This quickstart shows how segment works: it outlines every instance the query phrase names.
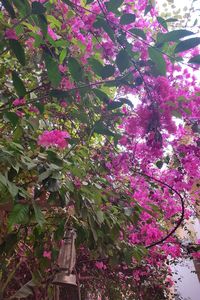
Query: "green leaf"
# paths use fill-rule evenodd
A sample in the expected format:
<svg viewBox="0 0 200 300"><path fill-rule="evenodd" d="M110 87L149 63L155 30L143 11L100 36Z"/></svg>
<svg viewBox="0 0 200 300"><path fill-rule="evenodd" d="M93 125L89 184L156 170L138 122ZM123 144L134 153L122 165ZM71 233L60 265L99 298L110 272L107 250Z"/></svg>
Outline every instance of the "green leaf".
<svg viewBox="0 0 200 300"><path fill-rule="evenodd" d="M46 8L39 2L38 1L34 1L33 3L32 1L32 14L42 15L46 12Z"/></svg>
<svg viewBox="0 0 200 300"><path fill-rule="evenodd" d="M67 102L71 103L72 102L71 100L71 96L70 98L69 92L60 90L51 90L50 92L50 96L60 99L62 99L66 101Z"/></svg>
<svg viewBox="0 0 200 300"><path fill-rule="evenodd" d="M156 162L156 166L160 169L161 169L163 165L163 161L160 160Z"/></svg>
<svg viewBox="0 0 200 300"><path fill-rule="evenodd" d="M149 52L149 56L154 63L156 67L156 71L161 75L166 76L166 62L161 52L156 49L157 48L149 47L148 52Z"/></svg>
<svg viewBox="0 0 200 300"><path fill-rule="evenodd" d="M90 4L91 3L95 1L93 0L86 0L86 4Z"/></svg>
<svg viewBox="0 0 200 300"><path fill-rule="evenodd" d="M8 190L12 196L14 198L18 193L19 189L18 188L13 182L7 181L7 184Z"/></svg>
<svg viewBox="0 0 200 300"><path fill-rule="evenodd" d="M25 66L26 62L25 57L25 53L23 48L20 43L16 40L9 40L9 44L11 49L18 60L21 64L21 65Z"/></svg>
<svg viewBox="0 0 200 300"><path fill-rule="evenodd" d="M96 216L99 224L101 225L104 221L104 213L100 210L96 212Z"/></svg>
<svg viewBox="0 0 200 300"><path fill-rule="evenodd" d="M157 19L158 23L164 28L167 30L168 30L168 26L166 21L161 17L158 16Z"/></svg>
<svg viewBox="0 0 200 300"><path fill-rule="evenodd" d="M58 154L55 152L51 150L48 150L47 153L48 156L47 157L48 161L55 164L59 166L62 166L63 164L63 160L59 158Z"/></svg>
<svg viewBox="0 0 200 300"><path fill-rule="evenodd" d="M13 227L11 226L18 224L22 224L27 221L27 217L29 212L29 205L27 204L16 204L13 209L9 215L8 220L9 227Z"/></svg>
<svg viewBox="0 0 200 300"><path fill-rule="evenodd" d="M115 72L115 67L111 65L107 65L105 66L104 66L102 70L101 75L103 79L113 76Z"/></svg>
<svg viewBox="0 0 200 300"><path fill-rule="evenodd" d="M150 3L149 5L147 5L145 9L144 16L145 16L150 12L153 7Z"/></svg>
<svg viewBox="0 0 200 300"><path fill-rule="evenodd" d="M108 110L113 110L119 108L123 105L123 103L119 101L114 101L110 103L109 103L107 107Z"/></svg>
<svg viewBox="0 0 200 300"><path fill-rule="evenodd" d="M188 39L180 42L176 47L174 51L176 53L182 52L188 50L192 48L194 48L200 44L200 38L190 38L192 39Z"/></svg>
<svg viewBox="0 0 200 300"><path fill-rule="evenodd" d="M200 55L196 55L198 56L195 56L188 61L188 63L196 64L200 64Z"/></svg>
<svg viewBox="0 0 200 300"><path fill-rule="evenodd" d="M133 107L133 104L129 99L119 98L118 101L114 101L108 104L107 109L109 110L113 110L119 108L123 105L126 104L130 106L131 107Z"/></svg>
<svg viewBox="0 0 200 300"><path fill-rule="evenodd" d="M192 113L190 109L188 108L182 108L185 113L189 115L193 114Z"/></svg>
<svg viewBox="0 0 200 300"><path fill-rule="evenodd" d="M190 31L183 29L179 30L176 30L169 32L165 34L160 34L158 39L158 43L168 42L172 42L172 41L176 42L181 38L191 35L195 34L194 33Z"/></svg>
<svg viewBox="0 0 200 300"><path fill-rule="evenodd" d="M34 203L33 205L35 216L36 221L39 225L41 227L43 226L45 222L45 218L40 207Z"/></svg>
<svg viewBox="0 0 200 300"><path fill-rule="evenodd" d="M89 223L91 231L92 231L92 235L93 237L95 242L97 242L98 238L96 229L94 220L93 220L91 216L89 214L88 219Z"/></svg>
<svg viewBox="0 0 200 300"><path fill-rule="evenodd" d="M119 98L118 101L122 102L120 103L126 104L133 108L133 104L132 101L131 101L128 99L123 98Z"/></svg>
<svg viewBox="0 0 200 300"><path fill-rule="evenodd" d="M169 18L165 20L167 21L165 22L175 22L179 20L176 18Z"/></svg>
<svg viewBox="0 0 200 300"><path fill-rule="evenodd" d="M52 175L52 170L48 169L46 171L42 172L39 176L38 181L41 182L46 179Z"/></svg>
<svg viewBox="0 0 200 300"><path fill-rule="evenodd" d="M37 101L34 105L37 107L41 115L42 114L44 113L44 105L38 102Z"/></svg>
<svg viewBox="0 0 200 300"><path fill-rule="evenodd" d="M94 132L95 132L102 135L110 136L114 136L114 133L109 130L105 124L104 126L104 123L100 121L96 122L96 123L94 127Z"/></svg>
<svg viewBox="0 0 200 300"><path fill-rule="evenodd" d="M98 18L96 22L95 22L93 26L95 27L93 28L103 28L105 32L106 32L112 41L115 42L115 38L114 31L112 29L104 19L102 19Z"/></svg>
<svg viewBox="0 0 200 300"><path fill-rule="evenodd" d="M94 89L92 90L93 92L99 99L105 103L109 103L110 98L109 98L107 94L102 91L98 89Z"/></svg>
<svg viewBox="0 0 200 300"><path fill-rule="evenodd" d="M63 64L63 62L67 54L67 49L65 48L63 49L62 50L59 56L59 60L60 64Z"/></svg>
<svg viewBox="0 0 200 300"><path fill-rule="evenodd" d="M123 15L122 15L120 19L120 24L123 25L129 24L135 22L136 17L135 14L128 13Z"/></svg>
<svg viewBox="0 0 200 300"><path fill-rule="evenodd" d="M26 16L30 14L31 12L31 8L28 0L14 0L13 3L16 7L22 16Z"/></svg>
<svg viewBox="0 0 200 300"><path fill-rule="evenodd" d="M132 250L132 256L139 262L141 261L143 257L147 255L148 251L145 247L141 246L135 246Z"/></svg>
<svg viewBox="0 0 200 300"><path fill-rule="evenodd" d="M48 28L48 23L46 17L43 15L39 15L37 16L38 20L39 27L40 27L44 37L45 35L46 37Z"/></svg>
<svg viewBox="0 0 200 300"><path fill-rule="evenodd" d="M47 70L47 74L50 81L53 87L57 87L60 83L61 79L62 78L58 67L58 63L54 60L52 56L46 52L44 52L44 57L45 63Z"/></svg>
<svg viewBox="0 0 200 300"><path fill-rule="evenodd" d="M77 60L75 58L71 57L68 60L68 65L69 71L75 81L78 82L83 80L83 70L81 66Z"/></svg>
<svg viewBox="0 0 200 300"><path fill-rule="evenodd" d="M11 122L13 126L16 126L19 120L19 118L17 114L13 112L5 112L4 117L5 119Z"/></svg>
<svg viewBox="0 0 200 300"><path fill-rule="evenodd" d="M140 37L145 40L146 40L146 35L144 31L138 28L136 28L128 30L135 35Z"/></svg>
<svg viewBox="0 0 200 300"><path fill-rule="evenodd" d="M7 179L4 175L0 173L0 182L5 186L7 186Z"/></svg>
<svg viewBox="0 0 200 300"><path fill-rule="evenodd" d="M1 1L4 7L7 11L13 20L15 17L16 17L14 9L9 0L3 0Z"/></svg>
<svg viewBox="0 0 200 300"><path fill-rule="evenodd" d="M103 75L102 74L103 65L96 59L92 58L89 58L88 61L92 68L93 72L99 76Z"/></svg>
<svg viewBox="0 0 200 300"><path fill-rule="evenodd" d="M12 78L13 84L17 94L20 98L24 97L26 94L26 90L24 85L22 81L15 70L14 72L13 70L12 74Z"/></svg>
<svg viewBox="0 0 200 300"><path fill-rule="evenodd" d="M63 2L72 7L73 7L73 3L69 0L62 0Z"/></svg>
<svg viewBox="0 0 200 300"><path fill-rule="evenodd" d="M177 110L174 110L171 112L174 117L181 119L182 118L182 114Z"/></svg>
<svg viewBox="0 0 200 300"><path fill-rule="evenodd" d="M115 12L113 13L117 12L117 9L123 4L123 0L110 0L109 2L105 2L106 7L108 11Z"/></svg>
<svg viewBox="0 0 200 300"><path fill-rule="evenodd" d="M128 67L129 69L130 64L130 60L128 55L126 51L122 49L117 55L116 58L116 63L118 68L121 73L127 69Z"/></svg>
<svg viewBox="0 0 200 300"><path fill-rule="evenodd" d="M23 134L23 130L22 127L18 126L17 127L14 131L13 134L13 141L16 142L20 142L20 140Z"/></svg>

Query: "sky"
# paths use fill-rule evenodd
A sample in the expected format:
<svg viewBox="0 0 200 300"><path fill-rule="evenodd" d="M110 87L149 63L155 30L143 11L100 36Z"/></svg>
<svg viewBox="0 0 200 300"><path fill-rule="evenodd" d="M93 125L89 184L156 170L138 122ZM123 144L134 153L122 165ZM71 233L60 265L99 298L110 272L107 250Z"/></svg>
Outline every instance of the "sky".
<svg viewBox="0 0 200 300"><path fill-rule="evenodd" d="M200 10L200 1L198 0L193 0L195 1L189 0L156 0L156 4L158 8L161 13L165 11L166 9L166 7L163 7L163 4L167 2L172 3L173 1L173 3L176 8L176 10L179 9L183 12L186 7L190 9L191 8L191 4L193 3L193 7L198 9L199 8ZM194 22L196 18L199 19L200 15L200 11L197 11L195 15L192 16L192 22ZM199 20L198 23L199 24L200 24ZM187 20L186 21L187 23Z"/></svg>

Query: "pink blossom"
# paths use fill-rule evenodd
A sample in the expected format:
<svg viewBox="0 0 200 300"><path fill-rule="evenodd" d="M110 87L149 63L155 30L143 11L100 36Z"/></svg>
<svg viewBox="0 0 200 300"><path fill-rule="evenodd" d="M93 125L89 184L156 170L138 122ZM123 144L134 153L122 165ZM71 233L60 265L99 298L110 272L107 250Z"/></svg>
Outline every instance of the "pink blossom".
<svg viewBox="0 0 200 300"><path fill-rule="evenodd" d="M51 260L52 253L50 252L52 251L44 251L43 253L43 257L47 258L47 259Z"/></svg>
<svg viewBox="0 0 200 300"><path fill-rule="evenodd" d="M34 46L34 42L35 42L34 38L31 37L27 39L25 43L28 48L32 51L35 51Z"/></svg>
<svg viewBox="0 0 200 300"><path fill-rule="evenodd" d="M17 110L16 113L17 116L21 118L24 116L24 112Z"/></svg>
<svg viewBox="0 0 200 300"><path fill-rule="evenodd" d="M70 138L70 137L69 133L67 131L57 130L53 130L49 131L45 130L38 138L38 145L40 145L46 148L50 147L65 148L68 146L68 141L66 140Z"/></svg>
<svg viewBox="0 0 200 300"><path fill-rule="evenodd" d="M14 106L20 106L25 104L26 102L27 101L23 98L18 98L14 100L13 103Z"/></svg>
<svg viewBox="0 0 200 300"><path fill-rule="evenodd" d="M49 35L54 41L58 39L59 38L57 34L52 30L54 29L50 29L52 28L48 26L48 33Z"/></svg>
<svg viewBox="0 0 200 300"><path fill-rule="evenodd" d="M64 65L59 65L59 68L60 72L65 73L67 71L67 67Z"/></svg>
<svg viewBox="0 0 200 300"><path fill-rule="evenodd" d="M67 102L63 100L60 102L60 106L64 108L67 107Z"/></svg>
<svg viewBox="0 0 200 300"><path fill-rule="evenodd" d="M32 105L29 109L29 111L34 113L39 114L39 109L37 107L33 106Z"/></svg>
<svg viewBox="0 0 200 300"><path fill-rule="evenodd" d="M5 36L9 39L14 40L18 40L18 38L14 29L6 29L5 34Z"/></svg>
<svg viewBox="0 0 200 300"><path fill-rule="evenodd" d="M98 260L95 264L95 265L98 269L103 270L107 269L106 265L102 262L98 262Z"/></svg>
<svg viewBox="0 0 200 300"><path fill-rule="evenodd" d="M193 258L198 259L200 259L200 251L192 253Z"/></svg>

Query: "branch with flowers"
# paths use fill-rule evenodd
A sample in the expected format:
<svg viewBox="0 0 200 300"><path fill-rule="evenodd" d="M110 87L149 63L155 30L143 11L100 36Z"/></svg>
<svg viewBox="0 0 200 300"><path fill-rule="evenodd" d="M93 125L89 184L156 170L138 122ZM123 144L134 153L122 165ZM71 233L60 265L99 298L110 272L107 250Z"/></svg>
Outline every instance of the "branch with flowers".
<svg viewBox="0 0 200 300"><path fill-rule="evenodd" d="M74 228L77 234L76 245L77 258L75 271L80 282L82 299L94 299L98 297L110 299L144 299L150 294L153 299L168 299L169 287L172 283L170 268L166 263L185 256L185 249L176 233L179 227L184 227L185 222L193 213L191 209L198 201L199 155L199 111L200 91L195 72L199 67L199 38L185 28L171 30L169 19L164 20L150 1L110 0L58 1L4 0L1 7L0 68L1 75L0 124L0 214L2 222L0 234L0 260L2 268L0 284L3 288L1 298L10 299L19 297L34 299L51 299L55 293L53 283L57 268L57 262L66 228Z"/></svg>

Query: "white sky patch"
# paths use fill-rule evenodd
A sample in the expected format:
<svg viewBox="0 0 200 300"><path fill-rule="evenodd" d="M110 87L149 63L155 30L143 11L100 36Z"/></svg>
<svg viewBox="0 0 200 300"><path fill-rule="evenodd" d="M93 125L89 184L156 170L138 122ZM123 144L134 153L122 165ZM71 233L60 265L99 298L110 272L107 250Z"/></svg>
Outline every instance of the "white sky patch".
<svg viewBox="0 0 200 300"><path fill-rule="evenodd" d="M188 25L188 27L193 25L196 19L197 19L197 24L195 24L200 26L200 3L200 1L198 0L156 0L156 7L157 7L159 12L162 13L166 12L167 7L170 7L164 5L167 3L174 5L175 9L174 9L175 11L180 10L180 15L182 15L190 10L190 9L192 5L195 10L195 14L193 11L192 14L189 15L192 16L191 20L186 20L188 19L183 20L183 25ZM174 17L172 9L170 11L172 15L169 17Z"/></svg>

